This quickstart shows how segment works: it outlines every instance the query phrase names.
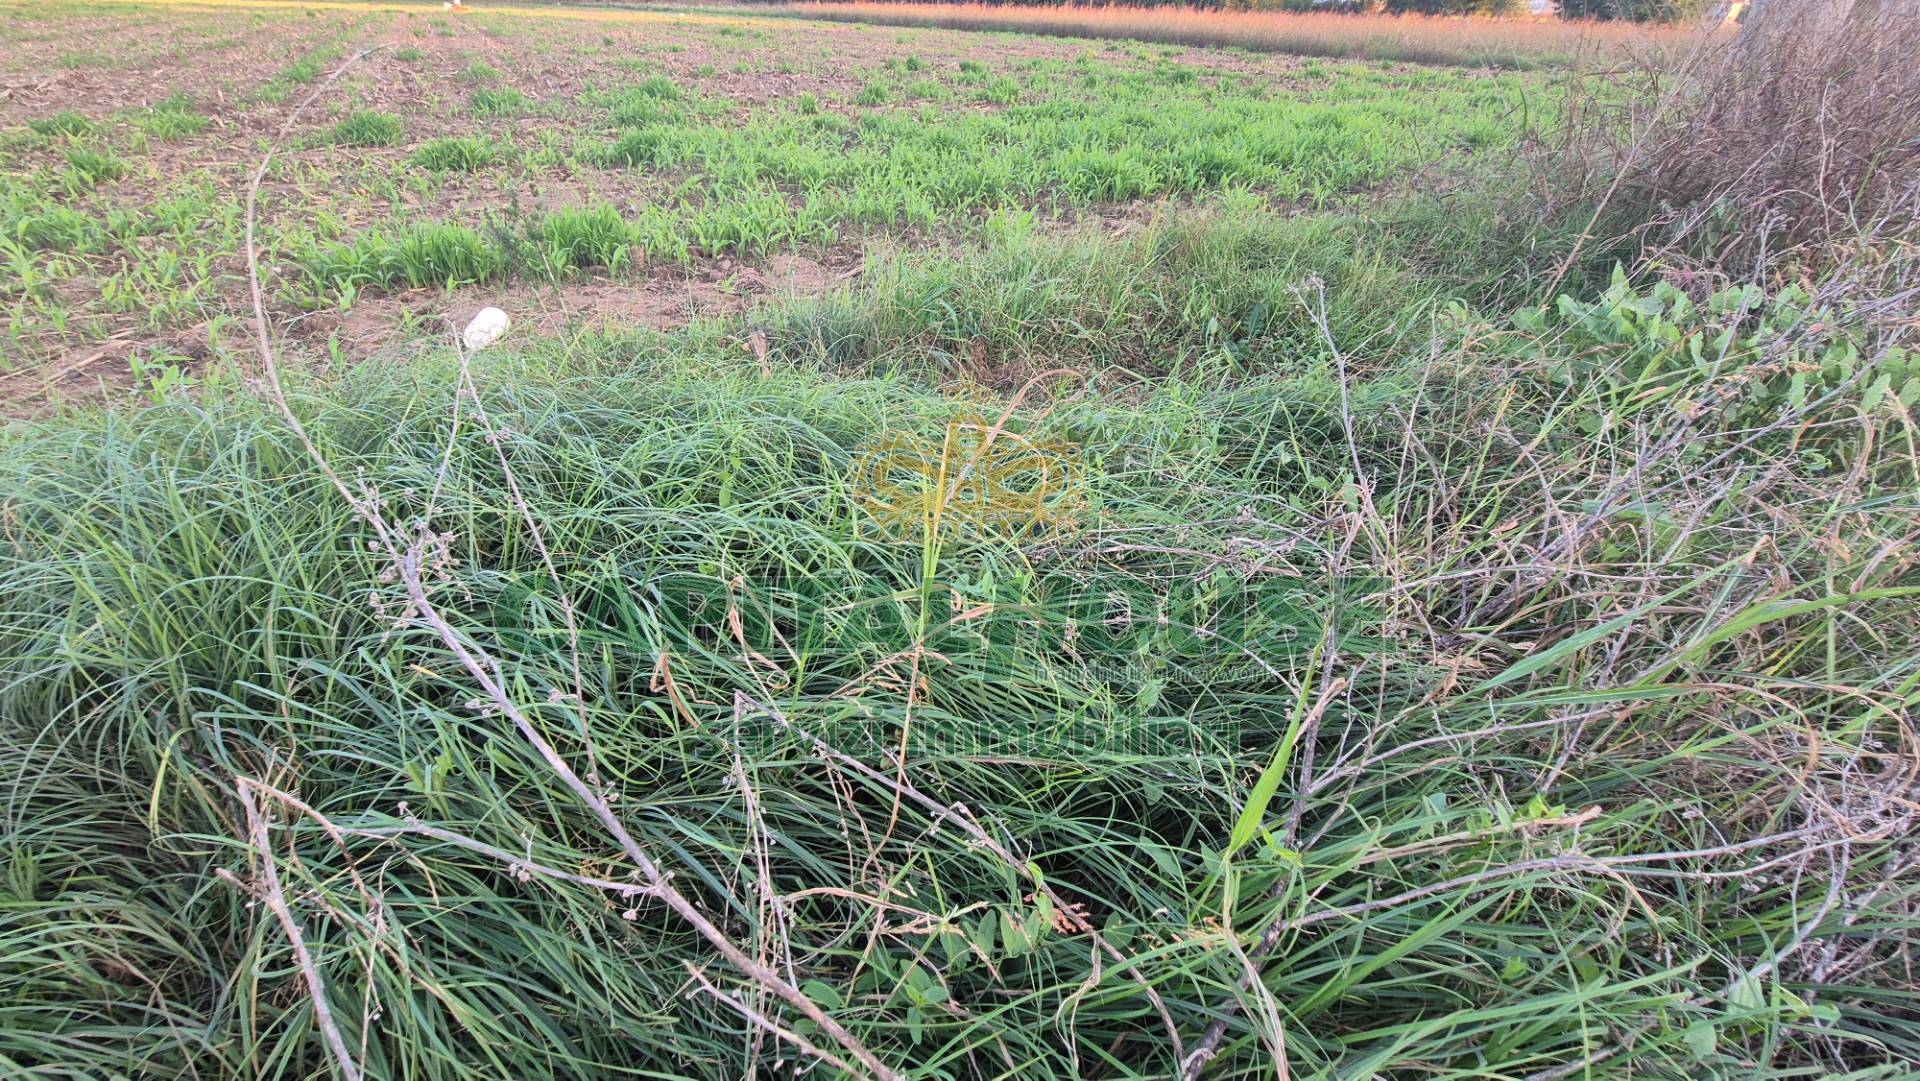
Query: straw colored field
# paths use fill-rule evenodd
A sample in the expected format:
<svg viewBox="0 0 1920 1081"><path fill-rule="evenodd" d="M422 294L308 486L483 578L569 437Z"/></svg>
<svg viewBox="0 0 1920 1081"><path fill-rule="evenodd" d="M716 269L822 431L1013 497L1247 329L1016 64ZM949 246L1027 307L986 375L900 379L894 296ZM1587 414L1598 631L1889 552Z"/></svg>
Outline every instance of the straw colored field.
<svg viewBox="0 0 1920 1081"><path fill-rule="evenodd" d="M1564 65L1584 55L1615 55L1681 42L1689 35L1686 30L1622 22L1579 22L1550 18L1470 18L1411 15L1364 15L1328 12L1226 11L1173 7L1008 5L971 3L802 3L789 9L808 18L844 20L874 24L1020 32L1097 39L1123 39L1343 58L1394 59L1427 63L1540 67Z"/></svg>

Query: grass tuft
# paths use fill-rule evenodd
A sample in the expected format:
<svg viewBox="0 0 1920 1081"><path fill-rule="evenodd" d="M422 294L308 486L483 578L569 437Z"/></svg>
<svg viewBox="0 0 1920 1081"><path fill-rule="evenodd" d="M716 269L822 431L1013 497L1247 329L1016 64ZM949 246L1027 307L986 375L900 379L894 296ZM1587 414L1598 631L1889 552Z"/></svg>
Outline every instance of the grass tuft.
<svg viewBox="0 0 1920 1081"><path fill-rule="evenodd" d="M514 117L524 115L532 109L533 101L517 89L509 87L477 89L470 98L470 105L475 115L486 117Z"/></svg>
<svg viewBox="0 0 1920 1081"><path fill-rule="evenodd" d="M612 206L595 206L555 210L543 218L535 229L535 234L553 271L563 273L570 270L597 267L619 270L633 262L633 250L637 240L634 228Z"/></svg>
<svg viewBox="0 0 1920 1081"><path fill-rule="evenodd" d="M94 125L90 119L84 115L73 111L64 111L45 117L27 120L27 128L35 134L49 137L81 135L91 131Z"/></svg>
<svg viewBox="0 0 1920 1081"><path fill-rule="evenodd" d="M507 255L476 231L461 226L434 223L409 226L392 234L369 232L349 243L318 249L301 259L310 281L319 291L334 291L346 287L450 287L487 281L506 270Z"/></svg>
<svg viewBox="0 0 1920 1081"><path fill-rule="evenodd" d="M417 167L434 172L475 172L498 163L506 156L501 146L493 141L477 137L466 136L435 139L423 144L416 149L410 160Z"/></svg>
<svg viewBox="0 0 1920 1081"><path fill-rule="evenodd" d="M399 118L390 114L374 111L357 111L335 124L330 133L331 142L339 145L359 147L384 147L396 145L405 138L405 126Z"/></svg>
<svg viewBox="0 0 1920 1081"><path fill-rule="evenodd" d="M66 148L63 154L68 166L67 173L80 186L89 187L124 177L128 171L126 163L108 150L94 150L78 146Z"/></svg>
<svg viewBox="0 0 1920 1081"><path fill-rule="evenodd" d="M486 62L476 61L468 65L455 74L455 80L469 85L488 86L499 82L503 77L502 71Z"/></svg>
<svg viewBox="0 0 1920 1081"><path fill-rule="evenodd" d="M152 138L163 141L175 140L197 134L206 127L209 119L195 111L193 99L183 92L176 91L160 102L134 116L133 121L138 128Z"/></svg>

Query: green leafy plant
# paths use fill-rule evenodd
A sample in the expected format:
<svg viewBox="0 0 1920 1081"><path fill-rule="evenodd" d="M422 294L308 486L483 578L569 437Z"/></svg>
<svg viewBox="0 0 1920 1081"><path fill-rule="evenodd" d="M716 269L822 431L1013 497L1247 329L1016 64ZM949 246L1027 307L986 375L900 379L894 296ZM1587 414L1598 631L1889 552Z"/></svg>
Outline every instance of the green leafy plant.
<svg viewBox="0 0 1920 1081"><path fill-rule="evenodd" d="M523 115L532 109L533 101L516 88L506 87L502 88L483 88L475 91L470 99L471 110L477 115L485 117L511 117Z"/></svg>
<svg viewBox="0 0 1920 1081"><path fill-rule="evenodd" d="M176 91L153 106L134 115L133 122L138 128L152 138L164 141L182 138L196 134L206 127L209 119L195 110L193 99L183 92Z"/></svg>
<svg viewBox="0 0 1920 1081"><path fill-rule="evenodd" d="M1751 285L1718 291L1699 304L1671 283L1638 289L1621 268L1616 270L1611 287L1591 302L1563 296L1555 306L1525 309L1515 315L1516 326L1536 337L1522 352L1546 360L1548 373L1566 385L1598 386L1609 418L1644 410L1716 407L1744 425L1761 425L1844 389L1867 412L1894 403L1905 408L1920 402L1920 381L1904 348L1885 352L1871 371L1865 364L1870 352L1838 311L1818 306L1804 288L1786 288L1770 295ZM1704 381L1712 390L1708 399L1690 402L1681 396ZM1604 422L1598 413L1586 422L1591 428Z"/></svg>
<svg viewBox="0 0 1920 1081"><path fill-rule="evenodd" d="M136 385L150 403L160 404L189 392L198 382L187 363L187 358L164 352L144 357L138 349L127 354L130 373Z"/></svg>
<svg viewBox="0 0 1920 1081"><path fill-rule="evenodd" d="M383 147L396 145L405 138L405 126L400 119L390 114L374 111L356 111L334 125L330 133L330 140L339 145L359 147Z"/></svg>
<svg viewBox="0 0 1920 1081"><path fill-rule="evenodd" d="M37 134L45 136L68 136L84 134L93 129L93 122L83 114L72 111L63 111L46 117L34 118L27 121L27 128Z"/></svg>
<svg viewBox="0 0 1920 1081"><path fill-rule="evenodd" d="M71 146L62 153L68 165L67 174L77 186L90 187L108 181L120 179L127 174L128 168L124 161L108 150L93 150L78 146Z"/></svg>
<svg viewBox="0 0 1920 1081"><path fill-rule="evenodd" d="M475 172L500 162L505 157L499 144L481 138L468 136L434 139L420 145L409 159L417 167L434 172Z"/></svg>

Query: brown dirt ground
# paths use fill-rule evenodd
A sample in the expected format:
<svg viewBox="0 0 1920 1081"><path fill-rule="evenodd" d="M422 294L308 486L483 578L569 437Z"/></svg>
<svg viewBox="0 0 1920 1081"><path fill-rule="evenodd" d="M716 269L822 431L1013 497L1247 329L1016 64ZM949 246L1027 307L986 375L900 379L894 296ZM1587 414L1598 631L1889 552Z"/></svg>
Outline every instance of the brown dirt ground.
<svg viewBox="0 0 1920 1081"><path fill-rule="evenodd" d="M437 328L443 333L465 325L482 307L499 306L514 319L514 336L555 334L567 331L632 327L665 330L680 326L694 318L744 313L769 296L818 294L859 275L858 251L842 250L776 254L756 263L719 259L703 270L656 268L645 276L589 279L555 285L517 284L443 291L428 288L372 297L345 313L321 312L302 317L288 329L292 341L314 344L336 337L354 356L377 357L410 340L408 325Z"/></svg>

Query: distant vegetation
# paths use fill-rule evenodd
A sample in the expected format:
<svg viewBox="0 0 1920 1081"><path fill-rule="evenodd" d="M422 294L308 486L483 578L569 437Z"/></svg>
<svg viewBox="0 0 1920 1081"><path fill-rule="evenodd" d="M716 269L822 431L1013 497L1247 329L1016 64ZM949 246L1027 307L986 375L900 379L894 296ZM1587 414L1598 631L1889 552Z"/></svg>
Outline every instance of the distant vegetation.
<svg viewBox="0 0 1920 1081"><path fill-rule="evenodd" d="M881 8L919 6L943 8L968 7L1047 9L1057 11L1107 10L1125 13L1183 11L1195 14L1336 14L1346 16L1403 16L1408 15L1508 17L1540 21L1556 19L1584 21L1685 22L1713 14L1723 0L1559 0L1542 13L1535 14L1531 0L1219 0L1213 3L1190 0L1137 0L1115 5L1072 5L1053 0L1003 0L990 4L920 3L916 0L895 3L861 3L857 6Z"/></svg>
<svg viewBox="0 0 1920 1081"><path fill-rule="evenodd" d="M1097 7L1003 4L906 2L902 3L796 3L783 9L808 17L897 25L1007 31L1105 39L1129 39L1197 46L1232 47L1315 56L1526 68L1563 65L1596 50L1613 51L1678 39L1671 29L1624 23L1565 22L1552 19L1462 19L1421 14L1388 14L1312 9L1200 9L1181 5Z"/></svg>

